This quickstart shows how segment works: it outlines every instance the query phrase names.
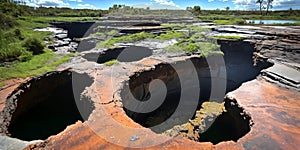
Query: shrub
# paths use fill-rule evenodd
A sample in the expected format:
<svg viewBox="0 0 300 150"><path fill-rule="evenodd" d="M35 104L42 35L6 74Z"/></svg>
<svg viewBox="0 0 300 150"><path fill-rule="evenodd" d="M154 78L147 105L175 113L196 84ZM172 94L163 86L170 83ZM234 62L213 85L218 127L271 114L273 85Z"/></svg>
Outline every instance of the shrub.
<svg viewBox="0 0 300 150"><path fill-rule="evenodd" d="M14 43L10 44L8 44L3 46L3 44L0 48L0 62L8 61L12 61L18 59L18 57L23 53L21 52L25 51L23 47L18 44Z"/></svg>
<svg viewBox="0 0 300 150"><path fill-rule="evenodd" d="M26 39L23 46L29 51L33 52L34 55L39 54L44 52L43 50L45 46L45 44L39 39L35 37L31 37L27 39Z"/></svg>
<svg viewBox="0 0 300 150"><path fill-rule="evenodd" d="M33 57L33 56L32 52L26 51L27 50L23 51L23 53L19 56L19 60L23 62L28 61Z"/></svg>
<svg viewBox="0 0 300 150"><path fill-rule="evenodd" d="M22 34L21 30L17 28L17 29L14 30L14 35L17 39L22 40L24 40L24 36Z"/></svg>
<svg viewBox="0 0 300 150"><path fill-rule="evenodd" d="M12 17L4 14L0 12L0 29L6 29L11 28L17 25L17 23L15 19L15 18Z"/></svg>

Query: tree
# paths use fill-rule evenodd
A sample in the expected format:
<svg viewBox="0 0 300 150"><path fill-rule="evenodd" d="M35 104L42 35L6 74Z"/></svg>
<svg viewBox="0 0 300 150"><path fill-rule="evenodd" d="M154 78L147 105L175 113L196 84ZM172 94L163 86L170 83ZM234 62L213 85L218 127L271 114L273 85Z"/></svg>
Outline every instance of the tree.
<svg viewBox="0 0 300 150"><path fill-rule="evenodd" d="M292 8L288 8L290 9L288 10L290 15L293 13L293 9Z"/></svg>
<svg viewBox="0 0 300 150"><path fill-rule="evenodd" d="M192 13L195 15L199 15L201 11L201 7L199 6L194 6L192 10Z"/></svg>
<svg viewBox="0 0 300 150"><path fill-rule="evenodd" d="M228 7L224 8L228 11L229 11L230 7L226 6Z"/></svg>
<svg viewBox="0 0 300 150"><path fill-rule="evenodd" d="M262 16L263 1L265 0L258 0L255 2L260 4L260 10Z"/></svg>
<svg viewBox="0 0 300 150"><path fill-rule="evenodd" d="M186 7L186 8L187 11L191 11L192 9L192 7Z"/></svg>
<svg viewBox="0 0 300 150"><path fill-rule="evenodd" d="M272 9L272 4L273 0L267 0L267 8L266 15L268 15L268 12L271 7Z"/></svg>

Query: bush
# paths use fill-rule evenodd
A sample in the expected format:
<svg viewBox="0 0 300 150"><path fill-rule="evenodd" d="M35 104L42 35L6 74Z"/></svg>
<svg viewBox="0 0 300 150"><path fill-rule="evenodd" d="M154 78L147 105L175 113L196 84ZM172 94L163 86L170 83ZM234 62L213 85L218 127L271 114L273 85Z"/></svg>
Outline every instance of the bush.
<svg viewBox="0 0 300 150"><path fill-rule="evenodd" d="M31 37L27 39L26 39L23 45L27 50L33 52L34 55L39 54L44 52L43 50L45 46L45 44L39 39L35 37Z"/></svg>
<svg viewBox="0 0 300 150"><path fill-rule="evenodd" d="M19 56L19 60L23 62L30 60L33 56L32 52L26 51L27 50L23 51L23 53Z"/></svg>
<svg viewBox="0 0 300 150"><path fill-rule="evenodd" d="M21 55L23 51L27 51L19 44L13 43L12 44L2 45L0 48L0 62L11 61L17 60L20 55Z"/></svg>
<svg viewBox="0 0 300 150"><path fill-rule="evenodd" d="M0 12L0 29L6 29L11 28L17 25L17 23L15 19L15 18L12 17L4 14Z"/></svg>
<svg viewBox="0 0 300 150"><path fill-rule="evenodd" d="M21 30L17 28L17 29L14 30L14 36L20 40L24 40L24 36L22 34Z"/></svg>

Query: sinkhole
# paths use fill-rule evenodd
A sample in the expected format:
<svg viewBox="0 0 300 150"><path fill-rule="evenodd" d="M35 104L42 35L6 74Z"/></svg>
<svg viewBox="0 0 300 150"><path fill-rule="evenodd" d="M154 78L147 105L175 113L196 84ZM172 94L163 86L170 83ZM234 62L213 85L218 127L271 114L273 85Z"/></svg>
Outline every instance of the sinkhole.
<svg viewBox="0 0 300 150"><path fill-rule="evenodd" d="M104 63L108 61L116 59L117 60L120 62L131 62L138 61L144 58L151 56L153 52L152 51L152 50L146 47L136 46L131 46L127 47L123 47L111 49L109 49L99 54L95 53L89 53L83 56L83 58L87 59L88 61L92 61L96 62L100 64Z"/></svg>
<svg viewBox="0 0 300 150"><path fill-rule="evenodd" d="M223 113L218 116L217 116L211 125L203 132L199 133L199 137L198 141L203 142L210 142L214 144L217 144L224 141L229 141L231 140L237 142L237 140L245 135L249 132L250 132L251 127L253 124L251 120L251 117L242 109L244 108L239 107L237 101L226 98L224 106L226 111L222 112ZM206 124L208 124L208 118L204 119ZM197 129L197 125L195 128Z"/></svg>
<svg viewBox="0 0 300 150"><path fill-rule="evenodd" d="M7 127L7 135L16 138L29 141L32 140L45 139L52 135L56 135L62 131L68 126L80 120L82 122L86 121L91 113L94 109L94 104L88 97L81 94L85 89L93 83L93 79L87 75L68 71L64 71L60 72L52 72L37 78L34 78L23 84L7 99L12 103L3 110L6 115L6 122L2 124Z"/></svg>
<svg viewBox="0 0 300 150"><path fill-rule="evenodd" d="M261 70L269 67L273 65L266 61L260 61L255 65L253 65L253 58L252 60L253 51L244 53L244 50L236 50L233 54L225 52L224 56L225 63L222 67L217 63L213 66L209 66L206 58L190 58L196 70L199 83L199 86L194 85L198 82L188 81L184 81L189 85L186 89L182 89L178 74L183 74L188 77L193 73L192 66L188 67L185 66L186 61L180 61L173 64L160 64L154 67L156 69L136 73L126 82L120 94L122 99L123 107L126 114L133 120L143 126L148 128L157 133L162 133L172 129L175 126L186 124L191 119L196 119L196 110L200 110L203 103L208 101L211 96L211 81L216 78L210 75L210 69L222 71L225 66L227 78L225 79L218 79L220 82L225 80L226 86L224 95L217 101L220 102L227 101L223 99L226 93L234 90L241 86L242 83L255 79L259 75ZM246 115L246 117L241 115L242 109L235 105L229 105L230 103L226 103L225 106L227 111L218 116L214 123L210 127L209 129L202 133L199 132L201 139L196 141L204 142L208 141L215 144L224 141L232 140L236 141L250 131L250 117ZM147 108L149 106L141 105L134 106L139 109L132 110L127 108L128 104L132 103L131 93L136 100L145 102L152 97L157 97L162 94L160 90L149 91L150 83L158 79L166 85L167 93L165 98L161 105L151 112L137 112L134 110L142 110ZM183 104L186 105L187 110L182 110L178 114L176 110L179 106L180 100L182 90L189 91L195 91L201 93L197 99L196 108L191 116L189 109L192 101L188 96L183 100ZM209 56L209 59L214 60L211 62L218 62L219 57ZM171 114L177 113L175 117ZM155 87L155 88L159 89L162 87ZM195 89L194 87L199 87L199 89ZM159 125L164 124L163 127ZM138 108L142 106L143 108Z"/></svg>

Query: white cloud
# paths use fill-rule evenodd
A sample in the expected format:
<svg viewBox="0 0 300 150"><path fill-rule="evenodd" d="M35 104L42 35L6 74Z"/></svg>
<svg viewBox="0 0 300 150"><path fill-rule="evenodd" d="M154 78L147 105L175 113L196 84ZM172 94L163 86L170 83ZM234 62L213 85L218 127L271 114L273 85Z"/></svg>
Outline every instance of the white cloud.
<svg viewBox="0 0 300 150"><path fill-rule="evenodd" d="M30 6L37 7L41 6L46 7L68 7L69 5L69 3L67 3L62 0L25 0L26 4Z"/></svg>
<svg viewBox="0 0 300 150"><path fill-rule="evenodd" d="M90 4L86 4L88 3L84 4L78 4L77 6L81 9L97 9L94 5Z"/></svg>
<svg viewBox="0 0 300 150"><path fill-rule="evenodd" d="M70 0L68 1L75 2L79 2L79 3L83 1L81 0Z"/></svg>
<svg viewBox="0 0 300 150"><path fill-rule="evenodd" d="M173 0L150 0L153 1L159 4L164 5L172 6L179 7L179 6L174 3Z"/></svg>
<svg viewBox="0 0 300 150"><path fill-rule="evenodd" d="M234 4L236 9L241 10L250 10L248 9L252 10L255 9L259 9L257 5L259 4L256 4L256 0L233 0L233 4Z"/></svg>
<svg viewBox="0 0 300 150"><path fill-rule="evenodd" d="M282 9L286 10L290 8L296 9L300 9L300 4L299 0L274 0L272 4L273 5L273 9ZM234 4L236 9L253 10L258 10L259 8L259 4L256 4L256 0L233 0L233 4Z"/></svg>
<svg viewBox="0 0 300 150"><path fill-rule="evenodd" d="M144 3L140 3L131 5L132 7L137 8L145 8L150 7L150 9L169 9L173 10L182 9L177 5L175 3L175 6L171 5L166 5L155 2L153 1L155 0L150 0L153 2Z"/></svg>
<svg viewBox="0 0 300 150"><path fill-rule="evenodd" d="M286 9L291 8L296 9L300 9L300 1L298 0L274 0L273 4L273 8L276 9Z"/></svg>
<svg viewBox="0 0 300 150"><path fill-rule="evenodd" d="M229 0L220 0L218 1L226 2ZM213 2L215 0L208 0L208 2Z"/></svg>

